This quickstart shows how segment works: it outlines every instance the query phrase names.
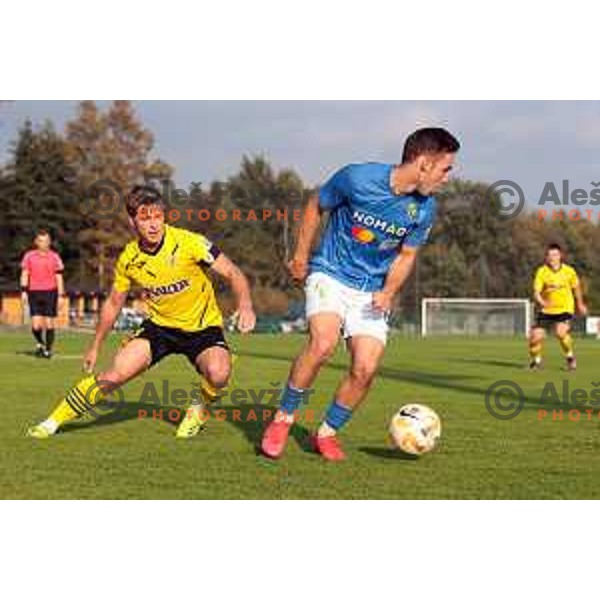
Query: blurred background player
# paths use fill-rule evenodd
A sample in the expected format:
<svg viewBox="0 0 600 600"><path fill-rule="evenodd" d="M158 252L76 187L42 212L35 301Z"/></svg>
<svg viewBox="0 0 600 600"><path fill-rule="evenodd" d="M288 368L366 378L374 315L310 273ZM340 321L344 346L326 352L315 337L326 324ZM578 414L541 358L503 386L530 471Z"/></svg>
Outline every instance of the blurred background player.
<svg viewBox="0 0 600 600"><path fill-rule="evenodd" d="M96 376L91 374L69 390L47 420L27 430L30 436L40 438L50 437L65 423L81 416L108 393L132 379L170 354L184 354L203 378L203 396L206 401L212 400L227 383L231 372L231 357L223 332L223 320L207 270L211 270L224 278L232 288L237 300L237 325L242 334L254 329L256 318L253 309L248 281L238 267L204 236L165 224L163 200L154 188L138 186L127 197L126 208L137 239L129 242L117 260L113 287L102 308L94 339L84 358L84 369L91 373L104 340L112 328L125 302L131 285L135 284L143 289L149 316L135 336L118 351L110 368ZM177 429L176 437L187 438L196 435L203 425L204 408L201 402L194 402Z"/></svg>
<svg viewBox="0 0 600 600"><path fill-rule="evenodd" d="M587 308L583 300L580 283L575 269L563 262L563 254L560 244L549 244L546 250L545 264L538 268L535 274L533 286L534 300L538 309L535 323L532 328L529 340L530 368L534 370L542 367L542 359L543 343L546 329L553 329L565 357L568 370L575 370L577 366L573 340L570 334L570 322L573 318L576 310L581 315L587 315Z"/></svg>
<svg viewBox="0 0 600 600"><path fill-rule="evenodd" d="M292 276L299 281L306 279L305 288L309 338L305 348L293 363L279 410L263 435L262 450L267 457L277 458L283 454L295 413L319 371L335 350L342 329L351 357L350 370L340 384L313 441L315 450L328 460L342 460L345 456L336 434L349 420L368 392L384 352L388 332L387 318L394 299L413 270L418 247L426 243L434 220L435 202L432 194L447 182L460 144L449 132L440 128L427 128L413 132L406 141L401 164L353 164L341 169L309 201L304 215L294 256L289 266ZM330 213L318 250L310 257L312 246L320 226L322 211Z"/></svg>
<svg viewBox="0 0 600 600"><path fill-rule="evenodd" d="M34 239L34 248L29 250L25 253L21 262L21 269L20 284L24 311L27 304L30 310L32 333L36 342L36 354L50 359L55 338L55 321L59 299L64 295L64 289L63 274L64 266L60 257L51 247L51 235L45 230L39 230Z"/></svg>

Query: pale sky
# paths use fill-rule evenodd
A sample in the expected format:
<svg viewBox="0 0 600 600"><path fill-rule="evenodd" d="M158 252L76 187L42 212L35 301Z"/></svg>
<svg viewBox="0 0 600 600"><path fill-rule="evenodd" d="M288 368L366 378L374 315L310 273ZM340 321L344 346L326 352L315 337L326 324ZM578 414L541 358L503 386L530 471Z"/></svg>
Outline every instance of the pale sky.
<svg viewBox="0 0 600 600"><path fill-rule="evenodd" d="M293 167L309 185L319 183L330 173L346 163L373 160L393 163L399 159L404 139L414 128L427 125L445 126L459 138L463 147L458 159L457 176L489 183L501 179L516 180L524 189L530 201L540 195L546 181L572 180L572 186L591 190L591 181L600 182L600 102L522 101L384 101L138 101L135 108L143 122L155 135L154 157L160 157L175 167L175 181L178 187L188 188L191 181L209 182L235 173L243 154L263 154L277 167ZM37 123L50 118L59 130L75 113L76 103L69 101L16 101L0 105L0 162L6 162L9 143L27 116Z"/></svg>

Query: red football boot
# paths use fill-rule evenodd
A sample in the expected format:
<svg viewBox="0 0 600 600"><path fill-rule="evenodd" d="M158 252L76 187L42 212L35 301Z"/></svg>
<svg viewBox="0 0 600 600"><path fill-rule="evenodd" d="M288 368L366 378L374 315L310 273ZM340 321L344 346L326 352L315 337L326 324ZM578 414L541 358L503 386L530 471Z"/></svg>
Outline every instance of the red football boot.
<svg viewBox="0 0 600 600"><path fill-rule="evenodd" d="M280 458L284 451L286 446L292 424L283 420L274 420L269 423L263 435L261 446L262 451L264 455L272 459L276 459Z"/></svg>
<svg viewBox="0 0 600 600"><path fill-rule="evenodd" d="M325 459L331 461L339 461L344 460L346 456L336 435L328 436L319 436L315 435L313 438L313 444L315 451L321 455Z"/></svg>

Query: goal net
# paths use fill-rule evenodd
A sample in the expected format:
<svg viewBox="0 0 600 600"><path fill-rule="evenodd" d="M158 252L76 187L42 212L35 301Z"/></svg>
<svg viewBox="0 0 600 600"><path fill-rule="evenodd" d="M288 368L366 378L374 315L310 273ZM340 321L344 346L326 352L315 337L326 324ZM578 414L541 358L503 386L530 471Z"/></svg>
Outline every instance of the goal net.
<svg viewBox="0 0 600 600"><path fill-rule="evenodd" d="M444 335L527 335L530 326L531 316L531 302L526 299L468 298L423 298L421 306L421 336Z"/></svg>

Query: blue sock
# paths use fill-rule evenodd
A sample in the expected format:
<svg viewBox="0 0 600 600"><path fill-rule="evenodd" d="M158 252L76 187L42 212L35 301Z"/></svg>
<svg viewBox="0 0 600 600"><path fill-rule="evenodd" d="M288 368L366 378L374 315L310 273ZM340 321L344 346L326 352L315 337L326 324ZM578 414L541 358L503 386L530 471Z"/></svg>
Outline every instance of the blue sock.
<svg viewBox="0 0 600 600"><path fill-rule="evenodd" d="M327 410L324 421L330 427L336 431L340 429L349 421L352 416L352 410L339 404L337 400L334 399Z"/></svg>
<svg viewBox="0 0 600 600"><path fill-rule="evenodd" d="M292 415L298 408L303 399L304 391L293 387L288 383L283 392L279 409L288 415Z"/></svg>

